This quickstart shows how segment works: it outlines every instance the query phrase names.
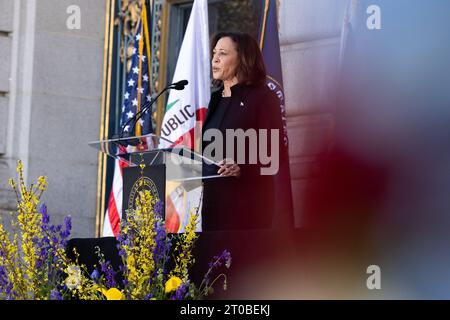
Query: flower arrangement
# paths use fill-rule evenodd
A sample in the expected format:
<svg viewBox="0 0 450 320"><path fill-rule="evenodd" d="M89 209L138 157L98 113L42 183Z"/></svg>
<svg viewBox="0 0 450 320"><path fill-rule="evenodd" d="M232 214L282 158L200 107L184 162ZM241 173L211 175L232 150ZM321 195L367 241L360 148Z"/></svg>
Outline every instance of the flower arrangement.
<svg viewBox="0 0 450 320"><path fill-rule="evenodd" d="M192 214L185 233L178 235L165 234L165 225L162 215L162 203L155 200L149 191L142 191L136 199L136 209L128 212L127 219L121 222L121 232L118 238L118 248L122 263L120 270L114 270L110 261L106 261L102 252L98 249L99 264L90 275L86 266L78 263L79 254L75 252L75 261L69 259L65 248L72 228L70 217L65 217L63 225L52 225L45 204L41 204L41 197L47 186L46 177L39 177L36 183L27 187L24 182L22 162L18 161L17 170L19 177L19 183L10 178L9 183L15 192L17 199L17 212L12 213L12 230L10 234L0 222L0 299L21 299L56 300L71 299L110 300L131 299L148 300L171 299L175 300L188 299L202 299L213 292L213 287L218 280L223 278L223 287L226 291L227 282L225 274L220 274L212 280L212 276L221 266L230 267L231 256L228 250L214 257L202 282L198 286L189 279L189 271L195 262L192 252L198 235L194 232L199 213ZM119 272L121 281L117 281Z"/></svg>

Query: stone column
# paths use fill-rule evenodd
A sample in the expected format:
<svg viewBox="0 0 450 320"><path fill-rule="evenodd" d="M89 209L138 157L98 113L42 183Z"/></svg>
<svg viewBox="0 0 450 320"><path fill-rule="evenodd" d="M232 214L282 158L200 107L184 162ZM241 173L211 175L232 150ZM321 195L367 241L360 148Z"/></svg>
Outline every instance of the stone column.
<svg viewBox="0 0 450 320"><path fill-rule="evenodd" d="M13 177L15 172L14 168L17 157L17 150L13 144L19 139L13 139L14 129L21 125L16 116L17 114L15 106L17 82L17 54L19 33L18 12L19 14L20 1L8 0L0 0L0 214L7 225L10 217L6 213L15 209L15 197L12 191L8 185L8 178Z"/></svg>

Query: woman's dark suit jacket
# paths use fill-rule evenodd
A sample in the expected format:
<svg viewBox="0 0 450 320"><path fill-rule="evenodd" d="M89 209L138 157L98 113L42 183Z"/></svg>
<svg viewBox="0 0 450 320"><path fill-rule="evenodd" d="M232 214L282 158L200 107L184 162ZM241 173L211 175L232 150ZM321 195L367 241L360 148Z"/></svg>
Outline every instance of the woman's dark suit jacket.
<svg viewBox="0 0 450 320"><path fill-rule="evenodd" d="M260 174L261 165L258 157L258 164L239 164L241 171L240 177L230 177L214 179L204 179L204 192L202 214L203 231L266 229L271 227L274 213L274 181L273 176ZM220 123L218 128L222 133L226 143L225 129L241 129L245 130L254 128L258 133L258 129L279 129L280 163L287 154L282 138L282 122L279 101L276 95L264 84L256 86L248 86L237 84L231 88L231 101L221 119L215 119L214 123ZM212 118L221 115L216 110L221 98L222 88L212 94L203 128L204 132ZM248 141L246 147L246 157L248 157ZM270 143L270 131L267 137ZM270 145L266 149L270 151ZM237 160L235 151L235 161Z"/></svg>

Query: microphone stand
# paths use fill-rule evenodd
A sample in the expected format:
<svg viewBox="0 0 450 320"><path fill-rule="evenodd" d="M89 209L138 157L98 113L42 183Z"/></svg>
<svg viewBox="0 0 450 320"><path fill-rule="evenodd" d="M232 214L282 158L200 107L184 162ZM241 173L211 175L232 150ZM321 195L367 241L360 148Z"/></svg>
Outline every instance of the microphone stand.
<svg viewBox="0 0 450 320"><path fill-rule="evenodd" d="M137 122L142 116L158 99L163 93L170 89L181 90L188 84L188 80L182 80L171 84L163 89L156 97L151 99L151 100L142 106L144 107L131 118L122 126L121 131L119 135L115 135L111 138L115 139L119 139L123 138L125 129L129 123L133 121L132 131L133 130ZM134 139L135 141L116 141L117 144L125 147L128 145L137 145L140 143L139 139Z"/></svg>
<svg viewBox="0 0 450 320"><path fill-rule="evenodd" d="M138 120L142 117L143 113L149 109L157 100L163 93L169 89L170 89L170 86L165 88L154 98L153 98L143 106L142 110L137 113L124 124L119 135L119 138L122 138L126 127L131 121L133 121L133 125L131 129L132 130L133 130Z"/></svg>
<svg viewBox="0 0 450 320"><path fill-rule="evenodd" d="M176 83L173 83L163 89L156 97L152 99L143 106L142 110L137 113L123 125L121 131L118 138L122 138L126 127L131 121L133 121L133 125L132 130L133 130L138 120L142 117L143 113L149 109L157 100L164 92L170 89L181 90L183 90L185 86L188 82L186 80L182 80Z"/></svg>

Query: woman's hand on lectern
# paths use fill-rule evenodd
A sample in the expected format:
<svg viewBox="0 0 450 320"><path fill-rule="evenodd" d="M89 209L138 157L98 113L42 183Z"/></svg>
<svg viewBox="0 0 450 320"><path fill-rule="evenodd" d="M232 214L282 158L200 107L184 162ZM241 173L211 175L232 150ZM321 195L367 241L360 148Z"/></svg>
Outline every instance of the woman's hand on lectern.
<svg viewBox="0 0 450 320"><path fill-rule="evenodd" d="M222 176L232 176L239 177L241 173L240 168L234 161L233 159L227 158L219 162L218 164L220 167L219 171L218 169L218 173Z"/></svg>

